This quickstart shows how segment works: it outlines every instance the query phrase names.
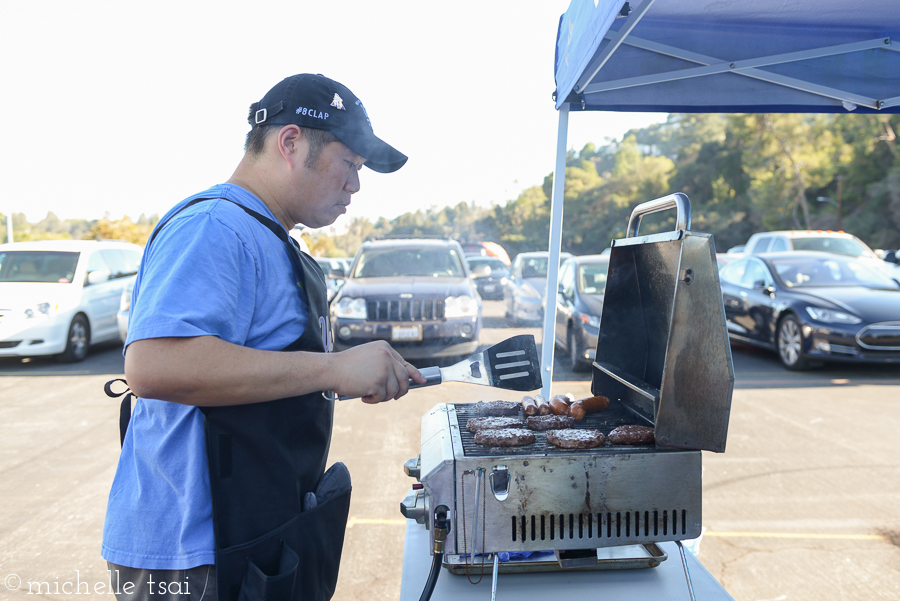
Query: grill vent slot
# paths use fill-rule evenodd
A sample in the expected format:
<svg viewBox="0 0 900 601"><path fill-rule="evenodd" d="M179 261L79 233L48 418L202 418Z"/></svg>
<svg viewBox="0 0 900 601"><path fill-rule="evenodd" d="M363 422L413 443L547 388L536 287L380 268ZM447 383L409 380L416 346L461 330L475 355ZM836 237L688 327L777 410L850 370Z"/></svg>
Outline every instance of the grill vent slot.
<svg viewBox="0 0 900 601"><path fill-rule="evenodd" d="M367 321L411 321L415 322L439 320L444 318L444 300L435 300L413 299L409 300L370 300L366 302L367 312Z"/></svg>
<svg viewBox="0 0 900 601"><path fill-rule="evenodd" d="M645 539L651 536L674 536L687 534L687 513L685 509L680 510L623 511L589 514L549 514L512 516L511 521L511 540L515 542L520 541L551 540L599 539L604 538Z"/></svg>

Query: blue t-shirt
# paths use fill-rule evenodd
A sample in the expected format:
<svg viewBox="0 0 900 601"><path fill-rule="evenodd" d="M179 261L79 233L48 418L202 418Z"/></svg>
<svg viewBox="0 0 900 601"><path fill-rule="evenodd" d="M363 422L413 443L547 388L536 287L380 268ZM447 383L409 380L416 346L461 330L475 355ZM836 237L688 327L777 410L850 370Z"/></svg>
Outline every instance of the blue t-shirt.
<svg viewBox="0 0 900 601"><path fill-rule="evenodd" d="M166 223L146 250L134 286L126 347L132 342L148 338L212 336L250 348L278 351L302 336L309 311L299 294L285 245L277 236L240 208L227 200L206 200L184 210ZM186 569L214 562L214 539L203 413L196 407L158 400L138 398L127 431L109 498L103 536L102 557L115 564L144 569ZM178 204L160 223L192 198L227 198L274 220L272 213L256 196L237 186L223 183Z"/></svg>

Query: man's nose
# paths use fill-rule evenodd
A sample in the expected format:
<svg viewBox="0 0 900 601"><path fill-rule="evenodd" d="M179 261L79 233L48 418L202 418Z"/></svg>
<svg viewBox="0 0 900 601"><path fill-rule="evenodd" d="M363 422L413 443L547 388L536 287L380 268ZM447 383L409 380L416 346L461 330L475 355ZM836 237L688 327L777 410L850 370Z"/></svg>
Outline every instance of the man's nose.
<svg viewBox="0 0 900 601"><path fill-rule="evenodd" d="M360 182L358 169L355 168L350 170L350 173L344 186L344 190L349 192L350 194L354 194L360 190Z"/></svg>

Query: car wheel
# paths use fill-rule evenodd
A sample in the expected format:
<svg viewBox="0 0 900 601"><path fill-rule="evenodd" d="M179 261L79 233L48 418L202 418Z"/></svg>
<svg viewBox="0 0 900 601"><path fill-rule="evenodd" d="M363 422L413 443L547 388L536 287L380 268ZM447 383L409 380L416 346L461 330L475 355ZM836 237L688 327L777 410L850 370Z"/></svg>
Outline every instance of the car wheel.
<svg viewBox="0 0 900 601"><path fill-rule="evenodd" d="M90 327L86 318L84 315L78 314L73 319L68 330L66 347L64 352L57 357L62 362L79 362L85 359L88 354L90 343Z"/></svg>
<svg viewBox="0 0 900 601"><path fill-rule="evenodd" d="M787 369L794 370L803 370L808 369L809 363L803 353L803 341L800 322L794 317L789 315L782 319L778 326L777 337L777 349L779 358L781 362Z"/></svg>
<svg viewBox="0 0 900 601"><path fill-rule="evenodd" d="M589 365L581 359L580 354L578 350L579 346L577 337L573 331L569 328L567 336L568 367L574 372L584 372L588 370Z"/></svg>
<svg viewBox="0 0 900 601"><path fill-rule="evenodd" d="M518 313L516 305L514 299L511 304L510 315L510 319L513 327L522 327L523 324L521 319L518 317Z"/></svg>

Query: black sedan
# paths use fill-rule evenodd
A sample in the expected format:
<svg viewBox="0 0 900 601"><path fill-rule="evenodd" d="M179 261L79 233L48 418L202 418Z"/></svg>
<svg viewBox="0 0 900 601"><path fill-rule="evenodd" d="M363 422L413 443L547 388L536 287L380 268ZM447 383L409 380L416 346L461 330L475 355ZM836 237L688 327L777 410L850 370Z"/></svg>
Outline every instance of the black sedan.
<svg viewBox="0 0 900 601"><path fill-rule="evenodd" d="M502 300L504 288L510 275L509 269L500 258L481 256L467 256L466 260L472 274L473 280L481 297L486 300ZM478 267L487 268L476 271Z"/></svg>
<svg viewBox="0 0 900 601"><path fill-rule="evenodd" d="M785 367L794 370L806 369L813 363L821 361L838 361L900 363L900 282L883 275L862 259L819 252L799 252L795 251L750 256L728 263L719 273L729 335L732 339L774 350Z"/></svg>
<svg viewBox="0 0 900 601"><path fill-rule="evenodd" d="M588 370L595 357L609 262L609 255L587 255L573 257L564 262L560 270L555 333L556 344L560 351L560 361L563 366L576 372Z"/></svg>

